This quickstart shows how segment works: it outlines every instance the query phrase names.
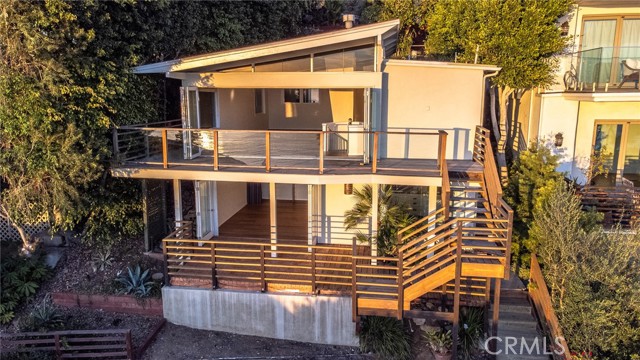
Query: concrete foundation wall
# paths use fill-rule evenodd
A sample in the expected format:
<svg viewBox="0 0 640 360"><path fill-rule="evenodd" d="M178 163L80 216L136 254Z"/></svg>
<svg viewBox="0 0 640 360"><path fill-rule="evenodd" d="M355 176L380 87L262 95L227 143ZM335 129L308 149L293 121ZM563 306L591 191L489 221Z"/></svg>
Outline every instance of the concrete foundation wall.
<svg viewBox="0 0 640 360"><path fill-rule="evenodd" d="M240 334L315 343L337 345L357 346L359 342L355 332L355 325L352 321L351 297L325 296L281 295L250 292L238 292L222 290L193 289L176 287L164 287L162 291L164 317L171 323L199 329L222 331Z"/></svg>

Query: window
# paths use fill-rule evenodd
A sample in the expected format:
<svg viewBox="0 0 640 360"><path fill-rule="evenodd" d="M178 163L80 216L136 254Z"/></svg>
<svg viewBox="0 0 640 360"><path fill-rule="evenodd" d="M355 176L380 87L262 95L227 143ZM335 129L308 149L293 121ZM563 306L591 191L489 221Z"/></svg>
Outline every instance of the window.
<svg viewBox="0 0 640 360"><path fill-rule="evenodd" d="M313 61L313 68L314 72L329 72L374 71L375 53L373 46L366 46L364 47L347 49L343 49L331 52L315 54Z"/></svg>
<svg viewBox="0 0 640 360"><path fill-rule="evenodd" d="M264 114L265 112L265 94L264 89L255 89L254 91L255 103L255 113L258 114Z"/></svg>
<svg viewBox="0 0 640 360"><path fill-rule="evenodd" d="M612 83L619 83L622 79L624 72L622 62L629 59L640 60L640 17L624 16L616 16L607 17L585 18L583 22L581 44L582 55L581 60L582 75L580 80L585 82Z"/></svg>
<svg viewBox="0 0 640 360"><path fill-rule="evenodd" d="M284 103L319 103L319 89L284 89Z"/></svg>

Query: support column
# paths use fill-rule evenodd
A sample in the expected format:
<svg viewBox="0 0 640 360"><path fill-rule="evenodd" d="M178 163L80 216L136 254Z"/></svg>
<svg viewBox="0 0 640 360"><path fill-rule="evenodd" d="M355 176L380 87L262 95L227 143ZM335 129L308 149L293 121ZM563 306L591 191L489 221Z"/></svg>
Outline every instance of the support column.
<svg viewBox="0 0 640 360"><path fill-rule="evenodd" d="M277 207L276 184L272 181L269 185L269 193L270 215L270 241L272 245L271 250L277 250L277 246L272 246L277 243ZM276 253L272 253L272 257L276 257Z"/></svg>
<svg viewBox="0 0 640 360"><path fill-rule="evenodd" d="M314 239L316 231L314 225L316 220L315 217L314 207L315 201L313 187L313 185L307 185L307 200L308 208L307 206L308 218L308 245L314 245ZM311 251L311 249L308 250Z"/></svg>
<svg viewBox="0 0 640 360"><path fill-rule="evenodd" d="M372 199L371 218L371 234L372 238L371 245L371 256L378 256L377 242L376 239L378 231L378 222L379 192L379 184L371 184ZM377 265L377 261L372 259L372 265Z"/></svg>
<svg viewBox="0 0 640 360"><path fill-rule="evenodd" d="M493 310L492 315L493 315L492 324L492 336L497 336L498 332L499 312L500 305L501 283L501 279L495 279L494 294ZM490 344L491 349L495 351L497 345L495 341Z"/></svg>
<svg viewBox="0 0 640 360"><path fill-rule="evenodd" d="M182 221L182 207L181 186L181 182L178 178L173 180L174 204L174 215L175 221Z"/></svg>

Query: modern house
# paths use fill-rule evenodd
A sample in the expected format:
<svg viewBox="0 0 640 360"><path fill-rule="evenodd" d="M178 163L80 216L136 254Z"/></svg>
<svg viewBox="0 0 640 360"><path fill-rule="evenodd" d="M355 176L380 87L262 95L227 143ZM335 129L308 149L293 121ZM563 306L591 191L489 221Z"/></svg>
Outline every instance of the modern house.
<svg viewBox="0 0 640 360"><path fill-rule="evenodd" d="M166 266L163 294L164 314L169 321L192 327L311 342L347 345L357 344L356 325L360 316L430 317L457 323L460 305L487 306L509 273L512 211L501 198L501 188L487 129L482 128L486 81L500 69L494 66L389 59L397 43L398 21L389 21L136 67L137 74L162 74L182 82L182 119L114 128L114 176L142 179L145 188L146 224L149 250L161 248ZM345 212L355 205L354 189L371 188L371 208L378 209L381 187L391 186L393 200L406 205L416 220L398 233L398 251L382 254L374 242L356 242L357 234L376 237L379 222L377 210L351 230L344 227ZM492 318L495 332L499 314L495 303Z"/></svg>
<svg viewBox="0 0 640 360"><path fill-rule="evenodd" d="M640 219L640 121L640 90L638 86L640 71L640 7L637 1L623 0L602 1L598 0L580 0L572 13L566 18L562 28L566 35L573 37L573 44L566 55L560 57L560 68L556 75L557 85L549 89L536 91L526 110L532 116L527 129L529 139L539 139L549 145L561 160L558 170L588 187L583 189L585 205L603 211L610 222L621 222L625 225L631 225Z"/></svg>

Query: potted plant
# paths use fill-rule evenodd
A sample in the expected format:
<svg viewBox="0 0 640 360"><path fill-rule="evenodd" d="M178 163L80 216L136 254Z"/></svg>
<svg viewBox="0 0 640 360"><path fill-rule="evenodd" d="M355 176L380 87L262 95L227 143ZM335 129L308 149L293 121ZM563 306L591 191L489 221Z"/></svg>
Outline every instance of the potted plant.
<svg viewBox="0 0 640 360"><path fill-rule="evenodd" d="M427 342L433 353L436 360L451 360L452 356L451 352L452 346L452 334L450 330L448 331L441 330L437 331L433 331L425 332L423 336Z"/></svg>

